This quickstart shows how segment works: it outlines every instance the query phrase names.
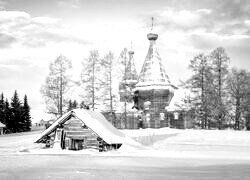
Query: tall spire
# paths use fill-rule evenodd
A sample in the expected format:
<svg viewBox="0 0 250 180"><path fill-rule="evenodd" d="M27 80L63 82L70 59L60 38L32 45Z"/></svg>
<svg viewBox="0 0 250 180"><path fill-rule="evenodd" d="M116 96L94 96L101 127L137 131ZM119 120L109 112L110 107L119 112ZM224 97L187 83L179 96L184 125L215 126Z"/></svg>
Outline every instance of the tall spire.
<svg viewBox="0 0 250 180"><path fill-rule="evenodd" d="M153 29L154 23L153 25L154 21L154 17L151 18L152 22L151 27L151 32Z"/></svg>
<svg viewBox="0 0 250 180"><path fill-rule="evenodd" d="M137 81L138 77L138 76L135 66L134 59L133 55L134 57L134 52L132 46L132 41L131 44L131 48L128 52L129 56L129 58L126 69L126 77L123 77L127 79L125 80L130 80Z"/></svg>
<svg viewBox="0 0 250 180"><path fill-rule="evenodd" d="M169 86L170 84L169 78L168 77L165 71L163 64L156 47L156 41L158 37L158 34L150 32L151 33L147 34L147 37L150 42L149 49L141 71L139 76L138 83L136 86L137 87L152 86L157 86L160 88L159 86ZM154 19L152 17L152 24L151 31L153 28L153 21Z"/></svg>
<svg viewBox="0 0 250 180"><path fill-rule="evenodd" d="M133 100L133 90L135 87L136 82L137 84L138 77L135 66L134 61L134 56L133 58L134 52L132 49L132 42L131 44L131 48L128 52L129 58L127 63L126 64L125 68L125 72L122 80L119 85L119 87L120 101L123 102L127 103L130 102L130 104Z"/></svg>

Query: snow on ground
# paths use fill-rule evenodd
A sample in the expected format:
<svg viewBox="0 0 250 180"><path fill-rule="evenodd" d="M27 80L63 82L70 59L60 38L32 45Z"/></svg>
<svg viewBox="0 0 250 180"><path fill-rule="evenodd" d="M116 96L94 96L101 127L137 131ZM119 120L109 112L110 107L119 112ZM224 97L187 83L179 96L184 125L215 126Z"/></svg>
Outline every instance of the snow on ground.
<svg viewBox="0 0 250 180"><path fill-rule="evenodd" d="M40 149L42 145L33 143L38 134L42 132L43 131L33 131L35 132L21 133L9 134L1 135L0 138L0 155L3 154L9 154L23 152L30 150L28 149L33 149L37 148Z"/></svg>
<svg viewBox="0 0 250 180"><path fill-rule="evenodd" d="M164 141L159 144L158 142L158 144L159 148L163 148L162 145L165 144L169 145L170 144L187 144L210 145L221 145L250 146L250 131L245 131L223 130L200 130L186 129L186 130L166 128L163 128L159 129L151 129L129 130L122 130L123 133L132 138L135 139L146 137L150 137L154 139L153 145L154 144L163 138Z"/></svg>
<svg viewBox="0 0 250 180"><path fill-rule="evenodd" d="M194 158L212 158L235 159L250 159L250 131L218 130L198 130L188 129L184 130L176 129L164 128L159 129L152 129L130 130L122 130L126 135L143 144L149 149L143 150L137 155L143 156L147 154L150 156L169 157Z"/></svg>
<svg viewBox="0 0 250 180"><path fill-rule="evenodd" d="M23 133L16 135L8 135L0 136L0 154L11 154L15 153L22 154L85 154L97 156L115 156L158 157L181 158L205 158L228 159L233 159L250 160L250 131L216 130L197 130L189 129L185 130L166 128L162 128L160 129L150 129L128 130L120 130L127 136L124 139L124 143L119 150L106 152L99 152L96 150L90 149L78 151L63 150L54 148L44 149L44 144L39 144L33 143L36 138L41 132Z"/></svg>

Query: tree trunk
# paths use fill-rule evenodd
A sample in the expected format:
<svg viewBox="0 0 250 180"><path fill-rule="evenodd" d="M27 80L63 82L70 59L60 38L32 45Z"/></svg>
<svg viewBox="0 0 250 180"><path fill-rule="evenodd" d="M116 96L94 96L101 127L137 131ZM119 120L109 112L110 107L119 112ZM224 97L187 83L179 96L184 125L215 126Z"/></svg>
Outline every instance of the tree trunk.
<svg viewBox="0 0 250 180"><path fill-rule="evenodd" d="M236 104L236 108L235 119L235 129L238 130L240 129L240 100L237 96Z"/></svg>
<svg viewBox="0 0 250 180"><path fill-rule="evenodd" d="M63 103L62 97L63 99L62 94L62 74L60 77L60 88L59 92L60 90L59 101L59 113L60 117L61 117L63 113L62 110L62 101Z"/></svg>
<svg viewBox="0 0 250 180"><path fill-rule="evenodd" d="M94 61L96 60L93 60L92 69L92 108L93 112L95 108L95 62Z"/></svg>

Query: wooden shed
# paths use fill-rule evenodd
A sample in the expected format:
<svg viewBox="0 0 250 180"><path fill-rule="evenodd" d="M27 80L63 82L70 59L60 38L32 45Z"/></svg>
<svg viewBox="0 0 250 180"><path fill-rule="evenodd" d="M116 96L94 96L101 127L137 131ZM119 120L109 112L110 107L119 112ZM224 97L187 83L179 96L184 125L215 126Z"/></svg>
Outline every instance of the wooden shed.
<svg viewBox="0 0 250 180"><path fill-rule="evenodd" d="M4 128L7 127L2 123L0 121L0 134L1 136L4 132Z"/></svg>
<svg viewBox="0 0 250 180"><path fill-rule="evenodd" d="M123 139L126 136L110 124L101 113L95 112L90 110L80 109L75 109L65 114L54 122L54 123L39 136L35 142L38 143L46 143L46 146L49 147L57 146L61 148L61 149L78 150L89 148L97 149L100 151L104 151L112 149L118 149L122 145Z"/></svg>

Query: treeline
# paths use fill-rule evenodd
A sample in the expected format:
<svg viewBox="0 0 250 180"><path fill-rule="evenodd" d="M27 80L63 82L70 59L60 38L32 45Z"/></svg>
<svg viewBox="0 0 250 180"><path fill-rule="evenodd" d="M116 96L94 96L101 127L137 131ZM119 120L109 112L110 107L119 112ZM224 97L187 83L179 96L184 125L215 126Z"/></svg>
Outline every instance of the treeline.
<svg viewBox="0 0 250 180"><path fill-rule="evenodd" d="M195 120L195 124L203 129L209 129L214 128L223 129L229 127L234 128L238 130L250 127L250 92L247 91L250 89L250 74L247 70L234 68L229 68L230 59L224 48L220 47L207 54L201 53L190 60L189 68L193 74L181 86L191 91L190 95L186 96L182 103L177 104L182 110L190 112ZM70 72L72 65L70 60L64 56L60 55L49 66L50 71L43 86L42 84L41 92L45 99L47 107L47 112L60 116L65 112L76 107L82 107L94 110L101 107L103 111L112 112L116 111L118 99L117 97L118 93L114 87L119 85L113 83L125 74L126 67L128 60L128 50L124 48L119 57L115 58L112 52L108 52L102 57L96 49L89 52L89 56L82 61L82 70L79 81L74 81L71 79ZM82 88L82 94L79 94L84 105L79 104L75 101L70 101L72 92L69 90L77 86Z"/></svg>
<svg viewBox="0 0 250 180"><path fill-rule="evenodd" d="M5 98L3 93L1 94L0 101L0 122L6 125L5 133L12 133L30 131L32 123L31 122L30 111L30 107L28 103L27 95L24 96L23 101L20 100L17 91L15 91L13 96L11 99L10 104L7 98Z"/></svg>
<svg viewBox="0 0 250 180"><path fill-rule="evenodd" d="M192 73L191 77L187 81L183 83L184 87L191 91L191 95L185 97L184 102L180 107L192 113L197 125L204 129L216 128L221 129L230 127L238 130L250 127L250 77L250 72L246 70L234 68L230 69L229 66L229 58L224 48L221 47L217 48L207 55L201 53L194 57L190 62L189 68Z"/></svg>

